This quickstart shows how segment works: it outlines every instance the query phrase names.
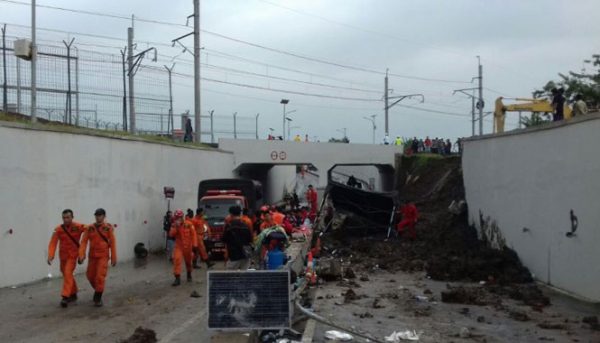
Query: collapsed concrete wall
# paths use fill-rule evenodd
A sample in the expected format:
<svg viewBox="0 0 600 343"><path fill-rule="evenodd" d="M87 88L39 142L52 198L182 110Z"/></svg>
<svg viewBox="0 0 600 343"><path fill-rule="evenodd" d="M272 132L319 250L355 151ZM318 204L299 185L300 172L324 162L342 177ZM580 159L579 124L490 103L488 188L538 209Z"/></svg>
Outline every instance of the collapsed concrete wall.
<svg viewBox="0 0 600 343"><path fill-rule="evenodd" d="M545 127L467 140L465 144L462 163L470 221L478 228L480 235L497 247L508 246L516 251L523 262L535 275L538 280L579 296L595 301L600 301L600 248L600 213L599 209L600 203L600 154L597 149L600 145L600 115L595 114L575 119L568 123L551 124ZM567 234L576 228L575 235Z"/></svg>
<svg viewBox="0 0 600 343"><path fill-rule="evenodd" d="M123 139L26 129L16 125L0 124L0 287L29 282L43 278L50 272L54 275L59 275L58 260L49 270L46 262L47 246L52 230L61 220L61 211L66 207L74 210L76 220L88 224L94 221L93 210L101 206L107 210L107 220L118 225L116 232L119 260L124 261L133 257L133 247L138 241L153 249L161 248L164 244L162 219L167 207L167 202L163 195L163 186L173 186L177 192L170 208L195 208L197 204L197 186L201 179L232 177L233 155L222 151L180 147ZM78 272L84 271L83 267L78 267Z"/></svg>

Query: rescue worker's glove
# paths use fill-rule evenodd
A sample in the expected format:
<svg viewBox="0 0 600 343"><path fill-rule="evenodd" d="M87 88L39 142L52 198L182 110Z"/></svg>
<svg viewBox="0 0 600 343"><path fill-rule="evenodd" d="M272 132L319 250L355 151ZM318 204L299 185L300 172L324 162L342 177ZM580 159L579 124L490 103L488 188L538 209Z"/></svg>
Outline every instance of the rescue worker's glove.
<svg viewBox="0 0 600 343"><path fill-rule="evenodd" d="M51 265L53 260L54 259L48 259L47 262L48 265Z"/></svg>
<svg viewBox="0 0 600 343"><path fill-rule="evenodd" d="M84 260L84 259L79 258L78 260L78 264L81 264L79 265L83 264Z"/></svg>
<svg viewBox="0 0 600 343"><path fill-rule="evenodd" d="M116 260L112 260L111 262L111 266L114 267L116 266L117 262Z"/></svg>

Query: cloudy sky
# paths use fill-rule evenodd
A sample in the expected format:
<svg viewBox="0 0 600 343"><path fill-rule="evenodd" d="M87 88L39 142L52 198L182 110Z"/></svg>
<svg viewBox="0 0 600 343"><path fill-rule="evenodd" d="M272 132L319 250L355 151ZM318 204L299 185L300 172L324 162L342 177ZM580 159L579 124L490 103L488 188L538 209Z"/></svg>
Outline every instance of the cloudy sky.
<svg viewBox="0 0 600 343"><path fill-rule="evenodd" d="M263 138L271 127L279 135L282 128L281 98L291 99L287 111L293 111L292 132L324 140L336 136L346 127L351 142L371 143L372 125L363 117L376 114L378 143L383 137L384 119L382 98L385 72L389 67L392 96L417 93L425 95L424 104L414 99L404 100L390 111L390 135L448 137L468 136L471 132L471 100L465 96L452 94L454 89L476 87L471 81L477 73L477 55L482 56L485 110L490 111L496 96L525 97L561 72L583 69L583 60L600 51L599 0L560 1L480 0L429 1L425 0L201 0L202 54L202 111L215 110L215 116L228 117L238 111L240 130L254 131L254 114L259 113L259 133ZM88 44L85 48L116 54L125 43L128 20L43 8L38 8L39 38L48 42L74 37L77 43ZM192 55L170 47L170 40L191 31L187 27L135 21L138 51L160 42L158 67L175 61L175 113L193 108ZM130 16L185 25L186 17L193 12L192 1L45 0L37 4L123 16ZM16 36L28 37L27 28L10 24L30 25L29 7L18 3L26 0L0 1L0 23L5 22ZM514 113L507 121L509 129L517 126ZM181 41L191 49L192 38ZM489 133L492 124L488 119L484 129ZM89 35L107 36L115 39L93 37ZM53 29L66 32L45 31L41 29Z"/></svg>

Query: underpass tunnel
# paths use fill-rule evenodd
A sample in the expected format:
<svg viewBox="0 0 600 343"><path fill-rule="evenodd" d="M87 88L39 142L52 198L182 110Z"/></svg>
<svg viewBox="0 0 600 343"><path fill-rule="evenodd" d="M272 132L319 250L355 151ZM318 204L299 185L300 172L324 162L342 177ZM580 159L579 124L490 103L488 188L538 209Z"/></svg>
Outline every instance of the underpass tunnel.
<svg viewBox="0 0 600 343"><path fill-rule="evenodd" d="M262 202L268 204L273 204L283 200L285 194L296 192L302 202L307 189L310 184L316 187L319 183L319 170L313 165L309 163L305 164L290 164L274 163L262 164L246 163L241 165L234 171L237 177L252 179L261 182L263 189L263 198Z"/></svg>
<svg viewBox="0 0 600 343"><path fill-rule="evenodd" d="M366 190L377 192L389 192L394 190L395 171L392 165L358 164L337 164L328 171L328 180L346 185L352 186Z"/></svg>

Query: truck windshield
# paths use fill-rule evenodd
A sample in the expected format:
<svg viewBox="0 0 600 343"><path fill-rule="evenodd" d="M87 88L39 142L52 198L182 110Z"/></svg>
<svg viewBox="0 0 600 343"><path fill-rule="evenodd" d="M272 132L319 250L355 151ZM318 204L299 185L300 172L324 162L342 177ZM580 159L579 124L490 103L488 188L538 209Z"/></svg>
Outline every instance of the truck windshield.
<svg viewBox="0 0 600 343"><path fill-rule="evenodd" d="M201 200L200 206L204 207L206 217L209 219L222 219L226 217L229 213L229 208L232 206L238 206L243 207L242 201L238 199L205 199L207 200Z"/></svg>

